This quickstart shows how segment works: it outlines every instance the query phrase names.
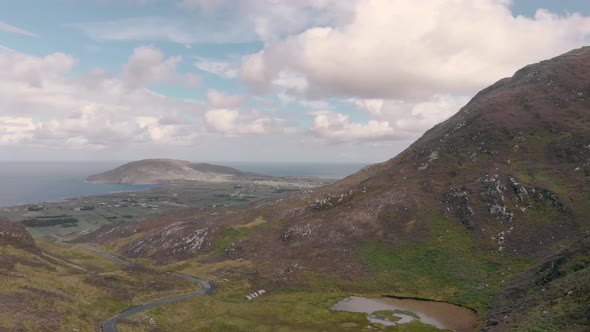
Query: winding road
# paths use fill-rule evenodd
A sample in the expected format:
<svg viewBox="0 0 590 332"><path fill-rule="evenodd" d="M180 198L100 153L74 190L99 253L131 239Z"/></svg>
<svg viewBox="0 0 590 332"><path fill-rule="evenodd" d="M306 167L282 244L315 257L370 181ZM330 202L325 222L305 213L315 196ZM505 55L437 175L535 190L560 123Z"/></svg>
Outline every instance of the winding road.
<svg viewBox="0 0 590 332"><path fill-rule="evenodd" d="M174 297L162 299L140 305L129 307L107 320L102 326L104 332L119 332L116 326L118 321L139 313L162 305L208 294L212 292L214 288L209 281L204 280L194 277L176 273L165 272L175 277L192 282L201 286L200 290L196 292ZM141 266L116 257L109 253L100 249L91 246L86 244L79 244L78 247L93 251L114 262L129 267L139 267Z"/></svg>

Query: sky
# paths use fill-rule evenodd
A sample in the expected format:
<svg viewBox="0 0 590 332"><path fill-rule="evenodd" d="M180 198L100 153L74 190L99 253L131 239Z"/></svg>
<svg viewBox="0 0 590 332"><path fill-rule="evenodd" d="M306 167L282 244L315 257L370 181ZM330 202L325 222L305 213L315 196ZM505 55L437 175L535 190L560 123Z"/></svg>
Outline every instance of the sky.
<svg viewBox="0 0 590 332"><path fill-rule="evenodd" d="M381 162L393 157L434 125L456 113L476 92L530 64L590 43L590 1L517 0L165 0L5 0L0 5L0 160L131 160L145 158L173 158L200 161L331 162Z"/></svg>

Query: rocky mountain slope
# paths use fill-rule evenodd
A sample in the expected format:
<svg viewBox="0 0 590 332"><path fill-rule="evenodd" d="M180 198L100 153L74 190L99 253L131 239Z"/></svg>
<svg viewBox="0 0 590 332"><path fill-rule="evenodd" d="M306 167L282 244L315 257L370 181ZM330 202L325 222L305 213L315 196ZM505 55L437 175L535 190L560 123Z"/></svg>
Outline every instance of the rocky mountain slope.
<svg viewBox="0 0 590 332"><path fill-rule="evenodd" d="M246 174L236 169L224 166L204 163L193 163L188 161L168 159L146 159L128 163L109 171L87 177L87 181L95 183L147 184L157 184L181 181L196 181L219 182L229 181Z"/></svg>
<svg viewBox="0 0 590 332"><path fill-rule="evenodd" d="M138 223L103 229L85 239L115 245L121 254L130 257L147 257L164 264L198 257L199 264L216 264L219 279L238 277L247 278L253 285L275 290L312 287L320 277L327 286L351 292L403 295L449 301L475 309L480 316L482 329L505 330L517 327L534 328L536 311L530 311L523 306L502 311L511 300L502 293L518 284L529 291L543 266L563 252L576 251L575 274L563 273L550 281L556 284L558 278L571 276L570 299L580 299L587 288L575 287L586 280L590 263L587 253L573 248L590 230L590 111L590 47L585 47L524 68L480 92L454 116L431 129L407 149L391 160L368 167L335 184L315 190L292 194L278 200L267 200L245 208L216 211L190 210L165 215ZM589 327L587 320L573 318L559 306L552 313L559 330L566 321L570 330L583 330ZM235 261L248 261L251 265L228 268L223 266Z"/></svg>

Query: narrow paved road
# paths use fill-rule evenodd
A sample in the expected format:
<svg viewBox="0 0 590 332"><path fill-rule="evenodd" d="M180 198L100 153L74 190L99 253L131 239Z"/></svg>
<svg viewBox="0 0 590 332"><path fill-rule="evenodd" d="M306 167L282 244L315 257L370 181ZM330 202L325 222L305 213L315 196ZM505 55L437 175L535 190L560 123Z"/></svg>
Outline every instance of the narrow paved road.
<svg viewBox="0 0 590 332"><path fill-rule="evenodd" d="M196 292L174 297L157 300L152 302L127 308L109 319L103 324L103 332L119 332L116 326L117 322L122 319L127 318L138 313L166 304L200 296L211 293L214 289L210 282L194 277L176 273L165 272L178 278L190 281L201 286L200 290ZM79 244L78 247L93 251L112 261L125 266L132 267L138 267L139 265L132 263L126 261L114 256L109 253L97 248L84 244Z"/></svg>
<svg viewBox="0 0 590 332"><path fill-rule="evenodd" d="M86 244L78 244L75 246L85 249L93 251L110 260L116 263L129 267L140 267L136 264L134 264L121 259L109 253L97 248L91 246Z"/></svg>
<svg viewBox="0 0 590 332"><path fill-rule="evenodd" d="M153 308L166 304L208 294L213 291L213 287L208 281L202 280L197 278L176 273L169 273L172 275L201 285L202 289L197 292L175 297L158 300L146 304L129 307L113 317L107 320L103 325L103 332L117 332L119 331L116 326L117 321L147 310Z"/></svg>

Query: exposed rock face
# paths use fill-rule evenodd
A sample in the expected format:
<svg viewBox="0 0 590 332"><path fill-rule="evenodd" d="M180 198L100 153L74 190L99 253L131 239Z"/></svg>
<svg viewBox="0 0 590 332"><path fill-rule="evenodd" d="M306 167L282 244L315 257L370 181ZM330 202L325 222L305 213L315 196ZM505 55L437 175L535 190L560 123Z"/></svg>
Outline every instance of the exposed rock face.
<svg viewBox="0 0 590 332"><path fill-rule="evenodd" d="M90 176L86 178L87 181L95 183L147 184L158 184L179 181L199 181L218 182L229 181L243 174L239 170L224 166L201 163L194 163L187 161L167 159L148 159L131 162L109 171L99 174Z"/></svg>

